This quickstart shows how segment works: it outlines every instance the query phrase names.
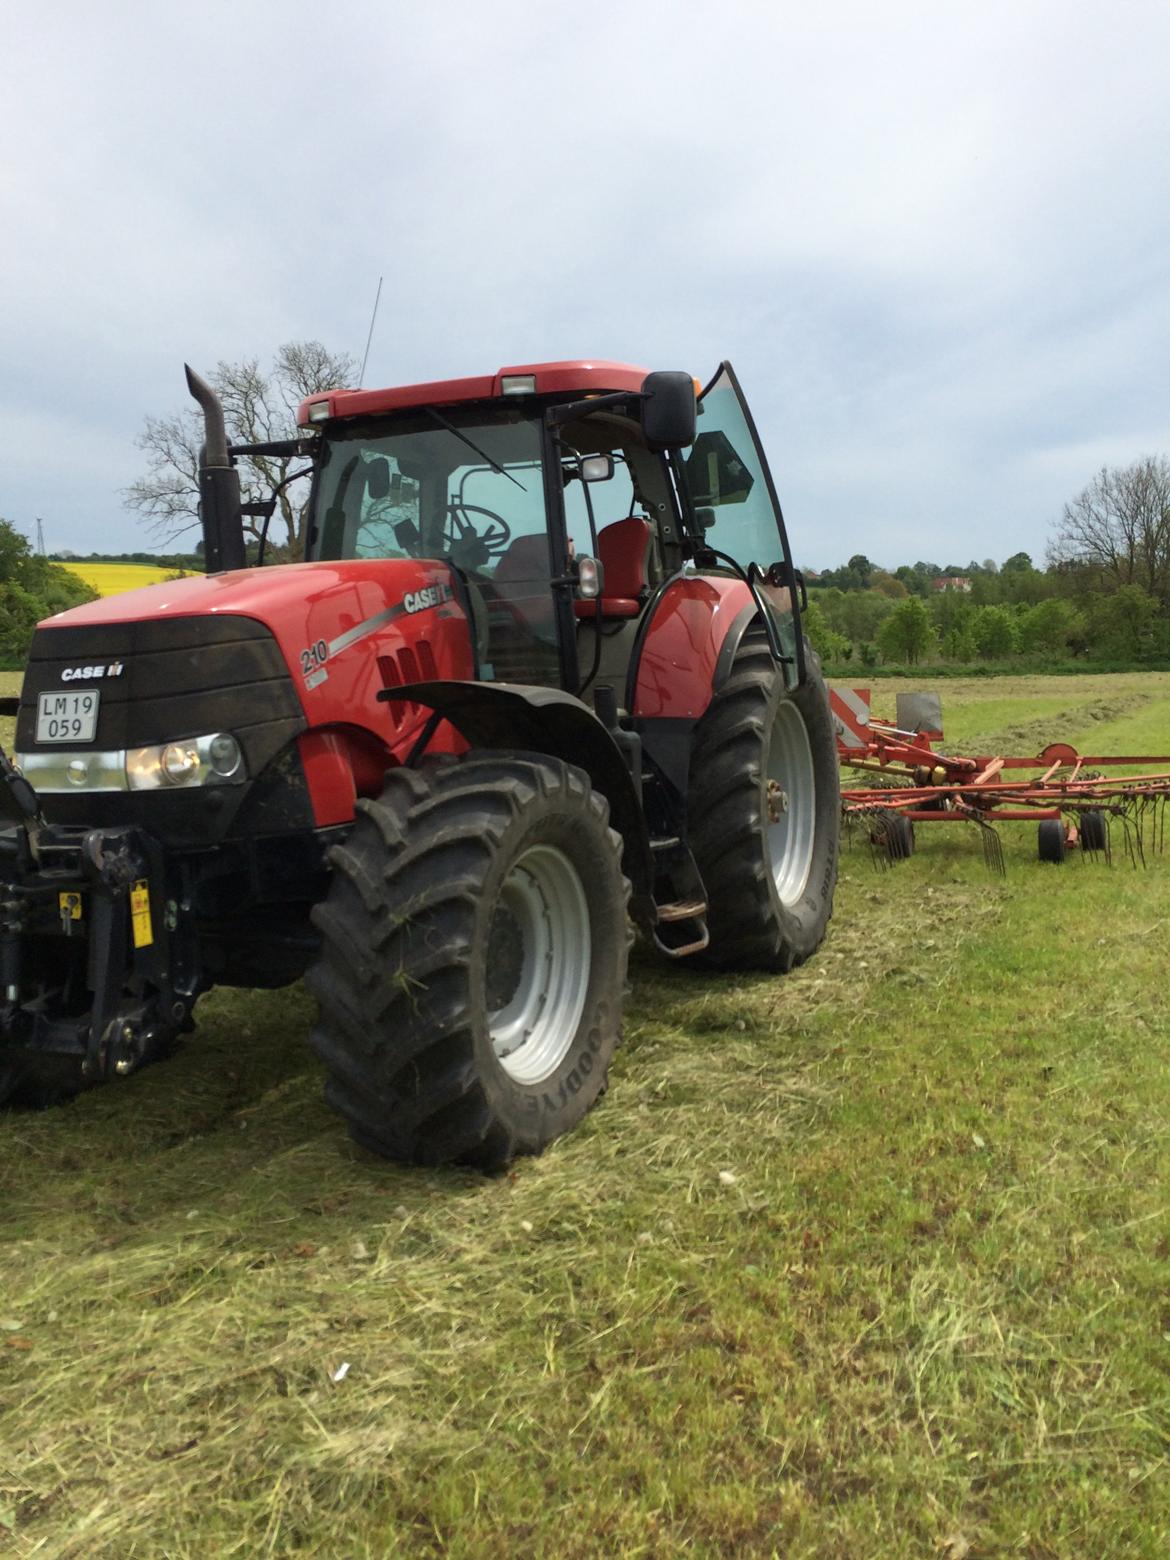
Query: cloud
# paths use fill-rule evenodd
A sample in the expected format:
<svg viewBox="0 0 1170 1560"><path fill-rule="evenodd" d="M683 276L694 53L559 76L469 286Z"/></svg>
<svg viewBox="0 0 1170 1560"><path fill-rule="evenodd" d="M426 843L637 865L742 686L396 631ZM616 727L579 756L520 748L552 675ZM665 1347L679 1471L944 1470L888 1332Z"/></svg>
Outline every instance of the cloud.
<svg viewBox="0 0 1170 1560"><path fill-rule="evenodd" d="M1104 448L1120 463L1162 445L1170 303L1162 262L1170 237L1163 72L1170 14L1151 2L1074 13L1054 4L790 6L730 2L701 12L663 4L436 6L209 3L194 12L120 4L29 10L8 20L0 249L0 512L27 528L44 514L51 543L83 550L145 541L118 495L142 468L133 442L144 417L183 405L181 363L270 354L283 339L313 336L361 356L378 276L386 277L366 382L407 382L492 369L504 363L595 354L707 374L724 355L735 361L775 465L799 556L823 567L860 550L890 562L951 550L936 538L979 536L978 556L1042 551L1049 519L1093 472L1077 463Z"/></svg>

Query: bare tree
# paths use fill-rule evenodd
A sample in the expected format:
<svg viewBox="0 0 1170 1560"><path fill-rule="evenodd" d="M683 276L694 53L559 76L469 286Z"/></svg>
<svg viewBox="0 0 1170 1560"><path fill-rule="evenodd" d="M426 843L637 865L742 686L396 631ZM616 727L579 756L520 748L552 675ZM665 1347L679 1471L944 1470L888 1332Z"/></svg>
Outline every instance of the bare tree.
<svg viewBox="0 0 1170 1560"><path fill-rule="evenodd" d="M271 370L264 372L255 357L236 364L220 362L210 377L222 400L229 440L237 444L280 441L296 437L295 412L304 396L356 381L357 364L348 354L333 354L318 341L284 343L277 351ZM148 416L136 443L148 455L149 470L123 492L125 507L137 511L160 541L180 536L198 525L198 466L204 426L194 406L163 418ZM307 483L299 482L280 489L270 539L276 548L297 554L303 545ZM262 457L241 459L239 467L245 503L263 500L305 462L290 458ZM254 540L259 537L261 522L253 517L245 517L246 530Z"/></svg>
<svg viewBox="0 0 1170 1560"><path fill-rule="evenodd" d="M1125 468L1103 468L1081 494L1065 505L1048 550L1050 564L1085 568L1096 573L1114 587L1139 585L1164 606L1170 606L1170 463L1163 457L1146 457Z"/></svg>

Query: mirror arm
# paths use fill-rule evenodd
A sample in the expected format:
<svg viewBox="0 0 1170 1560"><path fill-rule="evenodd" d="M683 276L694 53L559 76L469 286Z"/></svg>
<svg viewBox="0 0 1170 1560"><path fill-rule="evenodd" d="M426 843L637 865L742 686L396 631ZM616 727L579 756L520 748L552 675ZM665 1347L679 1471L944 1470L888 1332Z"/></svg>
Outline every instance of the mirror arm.
<svg viewBox="0 0 1170 1560"><path fill-rule="evenodd" d="M546 423L550 428L557 427L597 411L631 400L642 400L642 393L633 391L623 391L609 393L549 408L546 414Z"/></svg>

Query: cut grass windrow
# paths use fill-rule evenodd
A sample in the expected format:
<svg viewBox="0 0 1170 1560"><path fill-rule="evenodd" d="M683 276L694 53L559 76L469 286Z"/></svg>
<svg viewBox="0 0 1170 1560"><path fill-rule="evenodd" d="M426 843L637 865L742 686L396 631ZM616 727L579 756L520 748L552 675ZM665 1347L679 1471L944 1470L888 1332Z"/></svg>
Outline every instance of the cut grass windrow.
<svg viewBox="0 0 1170 1560"><path fill-rule="evenodd" d="M4 1194L0 1256L0 1552L67 1557L534 1555L1162 1556L1170 1543L1168 1048L1164 961L1170 869L1037 864L1033 831L1004 831L1009 877L991 880L965 836L923 829L917 856L878 875L863 844L846 856L833 933L822 955L786 980L710 978L636 956L625 1040L606 1098L577 1133L502 1177L396 1169L354 1150L321 1100L301 993L214 993L203 1006L200 1033L175 1060L54 1113L10 1115L0 1123ZM1124 719L1167 720L1169 678Z"/></svg>

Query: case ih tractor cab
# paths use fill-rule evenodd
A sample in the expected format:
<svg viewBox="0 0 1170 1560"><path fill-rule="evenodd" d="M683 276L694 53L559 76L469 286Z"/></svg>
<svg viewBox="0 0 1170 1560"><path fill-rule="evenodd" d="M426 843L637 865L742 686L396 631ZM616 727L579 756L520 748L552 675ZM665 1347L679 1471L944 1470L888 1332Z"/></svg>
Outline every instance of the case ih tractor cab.
<svg viewBox="0 0 1170 1560"><path fill-rule="evenodd" d="M66 611L38 627L18 704L15 764L0 764L0 1098L57 1099L163 1056L211 985L277 986L306 974L319 1010L311 1041L327 1068L329 1097L361 1144L397 1159L499 1165L571 1129L601 1093L619 1032L631 919L665 955L729 969L788 970L818 948L832 905L839 834L835 744L820 670L801 636L796 575L767 463L729 364L698 397L689 375L595 362L533 365L448 383L315 394L300 407L301 438L285 444L229 448L215 392L188 369L206 423L200 505L208 573ZM271 504L242 506L235 461L251 453L304 457L311 485L305 562L246 569L242 514L271 513Z"/></svg>

